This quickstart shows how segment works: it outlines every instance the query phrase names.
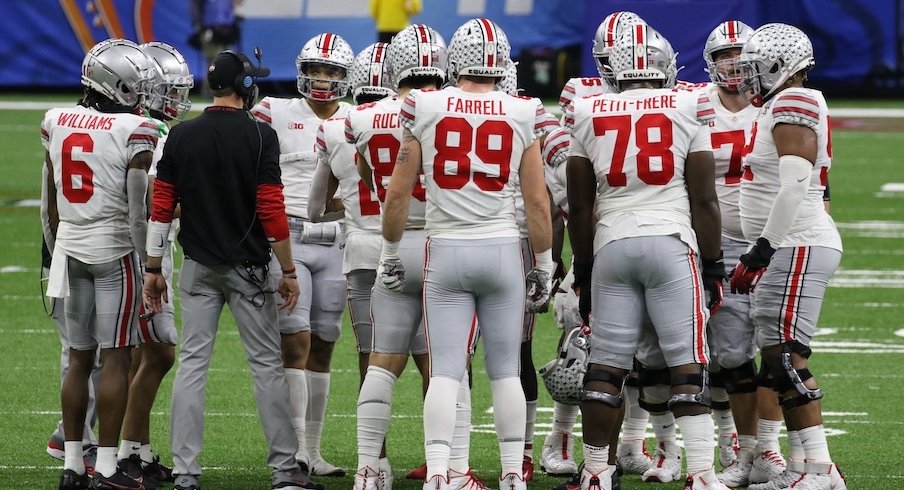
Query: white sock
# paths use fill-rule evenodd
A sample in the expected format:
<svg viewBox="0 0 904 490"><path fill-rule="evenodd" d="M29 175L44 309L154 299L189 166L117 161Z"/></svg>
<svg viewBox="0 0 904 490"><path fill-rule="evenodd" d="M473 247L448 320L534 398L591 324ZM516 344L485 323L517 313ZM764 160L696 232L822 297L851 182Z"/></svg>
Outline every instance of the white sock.
<svg viewBox="0 0 904 490"><path fill-rule="evenodd" d="M446 478L448 474L451 445L454 432L456 415L456 402L460 381L445 377L431 376L424 400L423 416L425 453L427 468L427 480L436 475Z"/></svg>
<svg viewBox="0 0 904 490"><path fill-rule="evenodd" d="M117 459L119 460L128 459L130 455L136 454L140 454L141 443L137 441L123 440L120 441L120 445L118 450Z"/></svg>
<svg viewBox="0 0 904 490"><path fill-rule="evenodd" d="M601 446L603 447L594 446L584 443L583 446L585 459L584 460L585 470L593 474L599 475L608 469L609 445Z"/></svg>
<svg viewBox="0 0 904 490"><path fill-rule="evenodd" d="M657 443L666 442L675 442L676 440L675 418L671 411L660 414L651 414L650 416Z"/></svg>
<svg viewBox="0 0 904 490"><path fill-rule="evenodd" d="M806 458L806 454L800 438L799 431L788 431L789 451L789 459L796 461L803 462Z"/></svg>
<svg viewBox="0 0 904 490"><path fill-rule="evenodd" d="M522 386L518 377L514 376L490 381L493 399L495 428L500 447L501 475L512 473L522 476L522 468L524 445L524 430L526 418L526 403Z"/></svg>
<svg viewBox="0 0 904 490"><path fill-rule="evenodd" d="M718 428L720 436L726 436L737 432L737 431L731 410L727 410L713 409L713 417Z"/></svg>
<svg viewBox="0 0 904 490"><path fill-rule="evenodd" d="M738 440L739 450L738 455L738 459L745 462L752 462L756 454L755 452L757 441L755 436L747 435L739 435Z"/></svg>
<svg viewBox="0 0 904 490"><path fill-rule="evenodd" d="M359 393L357 409L358 470L368 466L372 468L377 468L382 445L390 424L392 400L394 385L397 379L391 372L383 368L375 366L369 366Z"/></svg>
<svg viewBox="0 0 904 490"><path fill-rule="evenodd" d="M306 446L305 428L306 424L305 417L307 410L308 388L305 370L294 368L285 368L285 374L289 390L290 404L290 414L295 432L298 446L296 454L296 460L306 464L309 463L307 455Z"/></svg>
<svg viewBox="0 0 904 490"><path fill-rule="evenodd" d="M456 416L450 452L449 466L450 470L454 470L461 473L465 473L470 469L469 462L470 435L471 427L471 394L469 384L469 377L466 371L462 380L459 384L456 406Z"/></svg>
<svg viewBox="0 0 904 490"><path fill-rule="evenodd" d="M713 468L714 456L714 443L713 438L714 426L711 414L702 414L698 415L677 417L676 422L682 433L686 455L687 473L692 474L708 471Z"/></svg>
<svg viewBox="0 0 904 490"><path fill-rule="evenodd" d="M65 441L64 446L65 453L64 460L64 469L72 470L81 475L85 473L86 469L84 465L84 458L82 441Z"/></svg>
<svg viewBox="0 0 904 490"><path fill-rule="evenodd" d="M580 412L580 406L576 405L575 406L563 404L564 403L554 402L553 421L552 432L572 433L575 425L577 417Z"/></svg>
<svg viewBox="0 0 904 490"><path fill-rule="evenodd" d="M524 439L524 455L532 459L533 459L533 444L535 424L536 420L537 400L526 401L526 419Z"/></svg>
<svg viewBox="0 0 904 490"><path fill-rule="evenodd" d="M780 430L782 425L782 421L768 420L759 417L757 425L757 440L761 450L771 450L775 452L780 452L779 437Z"/></svg>
<svg viewBox="0 0 904 490"><path fill-rule="evenodd" d="M651 414L639 405L639 388L631 386L624 386L624 397L626 405L625 419L633 419L644 420L646 424Z"/></svg>
<svg viewBox="0 0 904 490"><path fill-rule="evenodd" d="M330 387L330 373L324 373L306 370L305 374L308 385L308 407L306 415L306 425L305 429L306 447L311 458L320 457L320 452L321 440Z"/></svg>
<svg viewBox="0 0 904 490"><path fill-rule="evenodd" d="M112 447L98 446L97 453L97 457L95 471L106 477L111 477L117 471L117 447Z"/></svg>
<svg viewBox="0 0 904 490"><path fill-rule="evenodd" d="M139 455L141 459L144 463L148 463L148 464L153 462L155 458L155 454L150 443L146 444L142 444L139 450Z"/></svg>
<svg viewBox="0 0 904 490"><path fill-rule="evenodd" d="M827 463L831 461L824 428L822 424L798 430L798 433L805 455L806 460L821 463Z"/></svg>

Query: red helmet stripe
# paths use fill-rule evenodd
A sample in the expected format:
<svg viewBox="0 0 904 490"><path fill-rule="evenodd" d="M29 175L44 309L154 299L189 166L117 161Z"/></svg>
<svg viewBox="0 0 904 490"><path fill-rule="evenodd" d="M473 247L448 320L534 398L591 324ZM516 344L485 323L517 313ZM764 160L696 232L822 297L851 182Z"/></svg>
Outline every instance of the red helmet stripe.
<svg viewBox="0 0 904 490"><path fill-rule="evenodd" d="M375 48L372 54L371 63L371 67L375 64L381 64L383 60L383 56L384 46L382 43L378 43ZM377 71L371 70L371 85L376 87L381 85L382 70Z"/></svg>
<svg viewBox="0 0 904 490"><path fill-rule="evenodd" d="M482 28L484 35L485 43L496 42L497 37L495 34L493 23L486 18L482 18L478 20ZM495 54L496 50L492 50L494 51L486 54L486 66L491 67L496 67L496 58Z"/></svg>
<svg viewBox="0 0 904 490"><path fill-rule="evenodd" d="M611 14L608 18L608 24L605 30L606 33L605 44L606 47L610 47L614 46L616 39L615 40L616 29L618 24L618 20L621 16L623 12L618 12Z"/></svg>
<svg viewBox="0 0 904 490"><path fill-rule="evenodd" d="M325 33L322 39L321 50L321 54L324 58L328 57L334 41L334 35L331 33Z"/></svg>
<svg viewBox="0 0 904 490"><path fill-rule="evenodd" d="M646 59L646 26L642 24L637 24L634 29L635 59L635 69L645 69ZM643 45L643 49L639 50L635 47L639 45Z"/></svg>
<svg viewBox="0 0 904 490"><path fill-rule="evenodd" d="M418 37L419 50L420 52L420 44L429 44L430 40L429 33L426 26L422 24L416 24L415 26ZM429 51L421 52L421 66L425 67L432 66L432 61Z"/></svg>

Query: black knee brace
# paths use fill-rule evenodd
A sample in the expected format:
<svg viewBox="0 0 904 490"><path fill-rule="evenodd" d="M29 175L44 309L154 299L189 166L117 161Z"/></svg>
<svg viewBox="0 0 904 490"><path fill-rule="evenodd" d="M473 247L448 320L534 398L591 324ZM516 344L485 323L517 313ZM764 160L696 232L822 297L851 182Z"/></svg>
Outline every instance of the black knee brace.
<svg viewBox="0 0 904 490"><path fill-rule="evenodd" d="M727 392L724 373L725 371L723 367L721 371L709 371L709 386L711 391L714 388L722 388ZM731 406L729 401L723 401L711 400L711 408L719 410L729 410Z"/></svg>
<svg viewBox="0 0 904 490"><path fill-rule="evenodd" d="M620 408L622 401L620 394L623 388L624 378L615 374L605 371L588 370L585 375L584 380L585 389L582 394L581 402L594 402L603 403L614 408ZM617 394L612 394L600 391L586 390L586 384L591 381L597 381L607 383L616 388Z"/></svg>
<svg viewBox="0 0 904 490"><path fill-rule="evenodd" d="M670 410L674 409L676 405L689 404L710 407L711 403L707 387L705 371L701 373L693 374L684 374L673 376L671 382L672 387L683 385L694 385L700 387L700 392L696 393L685 393L673 394L668 401L667 405Z"/></svg>
<svg viewBox="0 0 904 490"><path fill-rule="evenodd" d="M735 368L722 368L721 372L724 382L724 388L728 394L743 393L751 393L756 391L757 387L756 376L757 378L756 366L753 360L751 360Z"/></svg>
<svg viewBox="0 0 904 490"><path fill-rule="evenodd" d="M793 351L805 359L810 357L812 350L797 341L782 344L783 349L780 356L784 376L774 379L774 385L781 398L780 402L784 410L789 410L810 403L823 397L823 392L818 388L810 389L803 383L814 376L807 368L799 369L794 368L791 355ZM785 392L795 390L800 394L797 396L784 396Z"/></svg>
<svg viewBox="0 0 904 490"><path fill-rule="evenodd" d="M652 413L663 413L668 411L668 402L656 403L647 400L644 394L644 389L658 385L670 385L670 373L668 368L655 369L651 368L647 368L637 363L638 384L639 392L638 403L640 407Z"/></svg>

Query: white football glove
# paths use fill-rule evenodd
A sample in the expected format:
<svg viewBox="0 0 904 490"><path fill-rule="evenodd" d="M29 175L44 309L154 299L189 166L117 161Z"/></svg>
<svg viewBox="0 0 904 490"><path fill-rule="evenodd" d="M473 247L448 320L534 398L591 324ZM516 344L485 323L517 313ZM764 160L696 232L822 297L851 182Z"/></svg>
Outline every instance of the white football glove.
<svg viewBox="0 0 904 490"><path fill-rule="evenodd" d="M526 305L529 311L534 313L546 311L551 297L552 277L556 266L551 257L551 250L547 250L534 255L536 265L530 270L526 276Z"/></svg>
<svg viewBox="0 0 904 490"><path fill-rule="evenodd" d="M553 318L558 328L568 329L582 323L582 321L579 310L579 298L572 288L574 278L573 272L570 268L557 291L553 291L554 297Z"/></svg>
<svg viewBox="0 0 904 490"><path fill-rule="evenodd" d="M405 272L403 264L398 255L398 242L389 242L384 240L383 247L376 273L378 281L387 289L391 291L400 292L404 288L405 282Z"/></svg>

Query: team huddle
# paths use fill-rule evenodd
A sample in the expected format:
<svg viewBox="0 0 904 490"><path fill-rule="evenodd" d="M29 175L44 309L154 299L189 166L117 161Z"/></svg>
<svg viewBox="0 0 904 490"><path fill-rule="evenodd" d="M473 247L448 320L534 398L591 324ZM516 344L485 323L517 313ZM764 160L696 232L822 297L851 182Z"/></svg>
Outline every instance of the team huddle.
<svg viewBox="0 0 904 490"><path fill-rule="evenodd" d="M151 489L171 482L177 490L200 490L205 387L220 311L230 305L249 361L274 489L323 489L312 477L345 476L345 470L323 460L321 442L328 406L331 360L347 302L359 363L355 490L391 490L395 476L386 455L394 386L412 356L423 379L424 464L406 474L430 490L488 488L470 469L471 360L482 341L500 456L499 488L524 489L537 470L569 478L561 490L619 489L623 473L639 474L643 482L684 482L684 489L845 490L845 480L828 452L816 379L807 366L822 299L843 252L840 237L828 212L831 145L827 104L819 91L802 87L814 62L811 40L793 25L767 24L755 30L739 21L723 21L710 33L703 51L711 84L677 81L676 54L666 38L632 12L614 12L601 22L591 45L600 77L570 79L561 92L561 122L538 99L520 95L509 42L502 28L486 18L468 20L447 42L431 27L418 23L357 53L335 33L323 33L306 42L296 60L298 98L257 97L257 79L270 71L240 53L225 51L213 60L207 74L215 101L200 117L169 127L184 118L194 80L182 56L168 44L107 40L90 49L81 66L85 97L76 108L48 110L40 129L46 152L42 204L49 287L63 348L62 420L47 449L64 462L59 489ZM159 385L173 364L180 343L170 416L173 469L161 464L150 443L150 414ZM550 310L562 332L559 357L537 370L532 361L534 317ZM555 400L553 428L534 462L534 429L540 380ZM181 338L172 308L173 241L178 239L185 253L178 292L182 310ZM575 453L574 425L582 413L583 463ZM777 439L784 420L790 451L783 456ZM645 435L649 423L655 432L655 452L649 454ZM566 226L573 256L562 258Z"/></svg>

